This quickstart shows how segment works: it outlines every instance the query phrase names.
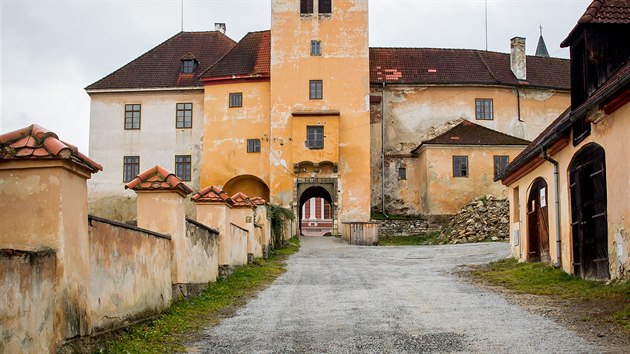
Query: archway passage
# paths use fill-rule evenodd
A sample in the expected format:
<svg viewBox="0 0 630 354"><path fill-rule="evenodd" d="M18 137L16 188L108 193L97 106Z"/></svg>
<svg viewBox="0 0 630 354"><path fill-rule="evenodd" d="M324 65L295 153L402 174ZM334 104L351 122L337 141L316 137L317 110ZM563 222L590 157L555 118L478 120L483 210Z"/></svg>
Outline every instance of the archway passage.
<svg viewBox="0 0 630 354"><path fill-rule="evenodd" d="M532 184L529 195L528 202L528 214L527 218L528 232L528 260L533 261L539 261L546 262L550 261L549 246L549 234L548 205L547 201L548 187L546 181L542 178L537 178Z"/></svg>
<svg viewBox="0 0 630 354"><path fill-rule="evenodd" d="M608 255L607 216L607 203L605 153L602 147L593 143L582 148L574 157L569 168L570 172L570 182L573 254L574 274L585 278L602 279L610 279Z"/></svg>
<svg viewBox="0 0 630 354"><path fill-rule="evenodd" d="M299 204L300 236L318 236L331 235L333 231L333 200L331 195L325 188L318 186L308 188L301 193Z"/></svg>
<svg viewBox="0 0 630 354"><path fill-rule="evenodd" d="M251 175L242 175L231 178L223 187L223 190L229 195L231 196L239 192L243 193L249 197L259 197L269 201L269 197L270 193L269 188L261 179L255 176Z"/></svg>

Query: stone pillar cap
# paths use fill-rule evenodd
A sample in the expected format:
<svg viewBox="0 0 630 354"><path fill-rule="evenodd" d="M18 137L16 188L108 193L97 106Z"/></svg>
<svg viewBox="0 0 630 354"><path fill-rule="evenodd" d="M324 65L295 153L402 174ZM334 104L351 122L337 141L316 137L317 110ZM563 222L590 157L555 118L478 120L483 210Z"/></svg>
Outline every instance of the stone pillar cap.
<svg viewBox="0 0 630 354"><path fill-rule="evenodd" d="M157 165L142 173L125 185L125 189L132 189L137 192L140 191L175 191L183 197L185 197L193 191L187 186L173 173L158 165Z"/></svg>
<svg viewBox="0 0 630 354"><path fill-rule="evenodd" d="M216 186L210 186L203 189L197 193L192 196L192 200L197 203L217 203L226 204L231 207L234 203L227 193L220 188Z"/></svg>

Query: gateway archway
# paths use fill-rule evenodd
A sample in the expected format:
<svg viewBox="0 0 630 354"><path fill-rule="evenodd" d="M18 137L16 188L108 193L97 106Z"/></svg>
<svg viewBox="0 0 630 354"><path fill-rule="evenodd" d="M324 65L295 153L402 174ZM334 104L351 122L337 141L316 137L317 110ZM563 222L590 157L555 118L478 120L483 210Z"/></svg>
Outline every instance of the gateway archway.
<svg viewBox="0 0 630 354"><path fill-rule="evenodd" d="M336 233L336 219L337 211L335 206L336 202L336 187L334 181L319 181L308 179L308 181L300 182L296 184L297 199L296 212L299 222L300 236L316 236L331 235Z"/></svg>
<svg viewBox="0 0 630 354"><path fill-rule="evenodd" d="M549 246L549 232L548 205L547 201L548 187L546 181L540 177L533 182L529 192L527 220L528 229L527 233L528 237L528 255L527 259L531 261L539 261L546 262L550 261Z"/></svg>

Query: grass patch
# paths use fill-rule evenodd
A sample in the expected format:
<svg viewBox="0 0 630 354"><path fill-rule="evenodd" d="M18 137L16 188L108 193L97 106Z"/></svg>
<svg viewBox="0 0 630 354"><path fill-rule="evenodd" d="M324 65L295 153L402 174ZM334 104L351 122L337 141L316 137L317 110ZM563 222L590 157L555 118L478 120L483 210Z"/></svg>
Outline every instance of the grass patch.
<svg viewBox="0 0 630 354"><path fill-rule="evenodd" d="M431 232L423 234L408 236L395 236L379 237L379 246L405 246L428 245L436 245L440 243L439 236L440 238L440 232Z"/></svg>
<svg viewBox="0 0 630 354"><path fill-rule="evenodd" d="M598 299L618 302L625 305L625 309L615 314L614 319L630 331L630 282L625 282L609 284L599 281L586 280L574 276L563 271L541 263L520 263L514 258L489 263L486 267L472 272L474 277L485 280L492 284L508 288L520 293L555 296L567 299L583 300Z"/></svg>
<svg viewBox="0 0 630 354"><path fill-rule="evenodd" d="M175 303L156 319L126 329L119 339L108 342L105 348L101 348L98 352L103 353L166 353L181 352L185 350L183 343L192 337L195 332L210 324L218 322L221 318L221 311L242 303L248 298L270 284L279 276L286 271L284 264L287 257L299 250L299 238L292 238L286 248L270 251L270 256L268 260L256 259L253 264L240 267L229 277L210 284L205 292L197 297L180 301Z"/></svg>

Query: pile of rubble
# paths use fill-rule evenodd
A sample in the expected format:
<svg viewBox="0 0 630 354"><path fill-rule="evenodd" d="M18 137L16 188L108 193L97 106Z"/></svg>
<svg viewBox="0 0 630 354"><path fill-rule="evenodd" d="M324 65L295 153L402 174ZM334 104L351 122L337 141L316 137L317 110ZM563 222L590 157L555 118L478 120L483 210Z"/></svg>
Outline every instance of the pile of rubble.
<svg viewBox="0 0 630 354"><path fill-rule="evenodd" d="M509 204L507 199L500 199L490 196L482 196L465 206L458 214L454 215L450 223L442 232L440 238L443 244L449 243L452 244L491 241L505 241L509 240Z"/></svg>

